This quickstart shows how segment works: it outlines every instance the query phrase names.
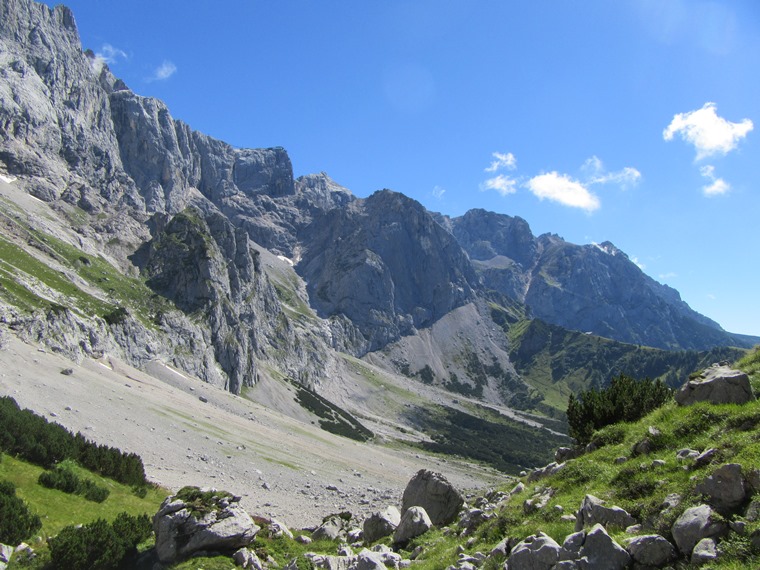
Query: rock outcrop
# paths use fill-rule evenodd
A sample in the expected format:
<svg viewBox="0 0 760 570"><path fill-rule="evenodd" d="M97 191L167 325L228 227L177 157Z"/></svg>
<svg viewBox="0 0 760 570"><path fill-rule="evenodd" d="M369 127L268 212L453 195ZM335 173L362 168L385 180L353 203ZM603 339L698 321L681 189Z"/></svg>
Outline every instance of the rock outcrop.
<svg viewBox="0 0 760 570"><path fill-rule="evenodd" d="M152 520L156 539L156 553L161 563L171 563L190 557L197 552L227 552L231 554L241 548L249 545L255 537L259 529L250 516L239 504L239 498L233 497L229 493L186 487L177 494L166 499Z"/></svg>
<svg viewBox="0 0 760 570"><path fill-rule="evenodd" d="M675 395L675 401L681 405L689 405L699 402L705 401L715 404L725 404L729 403L742 404L755 399L747 374L723 364L715 364L701 373L698 377L685 383Z"/></svg>

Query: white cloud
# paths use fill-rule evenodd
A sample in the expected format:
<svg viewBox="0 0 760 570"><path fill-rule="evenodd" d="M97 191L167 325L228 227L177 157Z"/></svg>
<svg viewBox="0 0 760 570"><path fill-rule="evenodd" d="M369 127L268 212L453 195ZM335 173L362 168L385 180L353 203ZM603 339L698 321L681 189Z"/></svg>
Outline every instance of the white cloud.
<svg viewBox="0 0 760 570"><path fill-rule="evenodd" d="M705 185L702 189L704 194L709 197L720 195L727 193L731 188L730 184L715 175L715 169L713 165L705 165L700 168L700 174L704 177L710 180L710 184Z"/></svg>
<svg viewBox="0 0 760 570"><path fill-rule="evenodd" d="M645 264L639 261L638 257L635 256L631 258L631 261L643 271L645 270L646 266Z"/></svg>
<svg viewBox="0 0 760 570"><path fill-rule="evenodd" d="M127 59L128 55L124 51L109 44L103 44L100 50L95 53L94 59L92 59L91 64L95 72L99 74L106 64L111 65L115 64L120 59Z"/></svg>
<svg viewBox="0 0 760 570"><path fill-rule="evenodd" d="M177 69L176 65L170 61L166 60L154 71L154 74L148 79L151 81L158 81L165 80L169 78L176 73Z"/></svg>
<svg viewBox="0 0 760 570"><path fill-rule="evenodd" d="M660 280L663 281L676 278L678 276L677 273L673 272L667 272L669 273L660 274L659 277Z"/></svg>
<svg viewBox="0 0 760 570"><path fill-rule="evenodd" d="M437 185L433 187L432 193L433 197L437 199L441 199L445 193L446 191L445 189L440 186Z"/></svg>
<svg viewBox="0 0 760 570"><path fill-rule="evenodd" d="M587 177L586 183L590 185L593 184L615 184L625 189L636 185L641 178L641 174L635 167L625 167L619 171L615 172L607 172L602 161L597 156L593 156L586 160L581 170Z"/></svg>
<svg viewBox="0 0 760 570"><path fill-rule="evenodd" d="M491 154L494 159L489 167L485 168L485 172L495 172L501 169L514 170L516 167L516 157L511 153L503 153L495 152Z"/></svg>
<svg viewBox="0 0 760 570"><path fill-rule="evenodd" d="M527 183L527 188L541 200L546 199L571 207L576 207L591 212L597 210L601 205L599 199L582 184L565 175L561 175L554 171L531 178Z"/></svg>
<svg viewBox="0 0 760 570"><path fill-rule="evenodd" d="M753 122L747 118L738 123L731 122L717 115L715 103L707 102L701 109L675 115L668 127L663 132L663 136L666 141L672 140L675 135L679 134L683 140L693 145L697 152L696 160L719 154L724 155L735 149L737 145L753 128Z"/></svg>
<svg viewBox="0 0 760 570"><path fill-rule="evenodd" d="M480 187L481 191L490 190L496 190L500 195L505 196L510 194L514 194L517 190L517 180L502 174L489 179L482 183Z"/></svg>

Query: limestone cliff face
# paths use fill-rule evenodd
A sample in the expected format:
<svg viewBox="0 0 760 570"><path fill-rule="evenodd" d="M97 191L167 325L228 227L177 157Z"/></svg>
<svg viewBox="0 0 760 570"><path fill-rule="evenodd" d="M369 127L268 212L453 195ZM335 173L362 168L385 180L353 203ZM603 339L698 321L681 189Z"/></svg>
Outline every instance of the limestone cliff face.
<svg viewBox="0 0 760 570"><path fill-rule="evenodd" d="M363 337L363 352L375 350L404 335L411 334L416 329L429 326L448 312L474 299L477 278L464 252L452 236L418 203L400 194L385 190L376 193L364 200L357 200L346 209L334 209L317 218L302 232L304 249L297 269L307 282L310 297L319 314L327 318L341 315L350 320Z"/></svg>
<svg viewBox="0 0 760 570"><path fill-rule="evenodd" d="M502 292L525 303L530 309L533 316L570 329L588 332L625 342L669 349L701 349L721 345L742 344L741 340L726 332L716 323L693 310L682 301L678 292L651 279L619 249L609 242L581 246L569 243L555 235L533 236L527 223L521 219L474 209L461 217L450 221L453 233L468 252L482 277L486 287Z"/></svg>
<svg viewBox="0 0 760 570"><path fill-rule="evenodd" d="M534 237L524 219L475 210L455 220L431 213L413 200L387 190L359 200L323 173L294 178L290 158L283 148L240 149L198 132L173 117L161 101L136 95L91 53L82 51L73 14L65 7L50 8L29 0L6 0L0 3L0 173L18 177L16 184L62 214L60 226L71 229L67 215L84 216L76 222L79 245L95 248L132 276L140 271L155 292L173 302L178 310L156 316L158 332L133 319L128 326L105 326L97 320L81 326L55 316L21 328L43 334L70 325L103 337L99 346L118 346L137 364L157 354L183 369L236 392L255 379L261 362L307 384L320 382L335 366L334 349L361 356L435 324L453 311L491 295L491 290L528 305L534 314L550 322L631 342L671 348L701 348L718 344L752 344L756 339L738 339L684 304L676 292L649 279L613 245L575 246L553 236ZM256 259L258 250L287 265L292 274L278 283ZM163 350L161 343L177 344L179 350ZM284 311L285 297L294 304Z"/></svg>

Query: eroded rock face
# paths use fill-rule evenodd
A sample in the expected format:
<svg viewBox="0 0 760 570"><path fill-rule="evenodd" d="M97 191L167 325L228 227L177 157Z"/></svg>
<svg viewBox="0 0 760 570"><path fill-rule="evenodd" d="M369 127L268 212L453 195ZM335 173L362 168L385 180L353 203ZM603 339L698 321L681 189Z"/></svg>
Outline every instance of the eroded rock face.
<svg viewBox="0 0 760 570"><path fill-rule="evenodd" d="M171 563L187 558L200 551L219 551L232 553L252 542L259 529L247 512L239 505L239 497L234 497L225 492L203 491L197 488L185 488L176 495L166 499L153 519L153 526L156 537L156 553L162 563Z"/></svg>
<svg viewBox="0 0 760 570"><path fill-rule="evenodd" d="M690 405L698 402L705 401L715 404L723 404L730 403L741 404L755 400L747 374L741 371L733 369L726 365L715 364L704 371L698 378L688 381L675 395L676 402L681 405Z"/></svg>
<svg viewBox="0 0 760 570"><path fill-rule="evenodd" d="M403 494L401 511L403 516L411 507L416 506L423 507L433 524L437 526L449 524L454 521L464 502L462 495L442 474L422 469L409 482Z"/></svg>

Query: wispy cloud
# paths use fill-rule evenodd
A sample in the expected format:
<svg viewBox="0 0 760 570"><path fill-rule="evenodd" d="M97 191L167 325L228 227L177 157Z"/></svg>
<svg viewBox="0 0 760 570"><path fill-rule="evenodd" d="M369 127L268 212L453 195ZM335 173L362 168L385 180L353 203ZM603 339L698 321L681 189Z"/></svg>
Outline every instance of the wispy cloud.
<svg viewBox="0 0 760 570"><path fill-rule="evenodd" d="M162 81L168 79L176 73L177 69L175 64L168 60L164 60L162 64L156 68L152 76L147 80L152 81Z"/></svg>
<svg viewBox="0 0 760 570"><path fill-rule="evenodd" d="M541 200L546 199L571 207L582 209L590 213L598 209L601 205L598 197L579 181L574 180L567 175L558 173L554 171L536 176L530 179L526 184L529 190Z"/></svg>
<svg viewBox="0 0 760 570"><path fill-rule="evenodd" d="M113 65L120 59L127 59L127 55L126 52L109 44L103 44L99 51L95 52L95 57L91 60L91 64L96 73L100 73L105 65Z"/></svg>
<svg viewBox="0 0 760 570"><path fill-rule="evenodd" d="M494 190L503 196L516 193L518 181L502 173L483 182L480 187L482 191L489 190Z"/></svg>
<svg viewBox="0 0 760 570"><path fill-rule="evenodd" d="M503 169L512 170L516 169L516 157L511 152L505 153L493 152L492 156L494 159L489 167L485 168L485 172L496 172Z"/></svg>
<svg viewBox="0 0 760 570"><path fill-rule="evenodd" d="M713 165L706 165L700 168L700 174L711 182L702 187L704 195L710 197L720 195L727 193L731 188L730 184L715 175L715 169Z"/></svg>
<svg viewBox="0 0 760 570"><path fill-rule="evenodd" d="M433 197L437 199L442 199L446 191L447 190L442 187L436 184L431 192Z"/></svg>
<svg viewBox="0 0 760 570"><path fill-rule="evenodd" d="M696 150L696 161L715 155L724 155L736 148L738 144L753 128L753 123L748 117L737 123L732 122L718 116L715 103L709 102L704 104L702 108L694 111L676 114L671 122L663 132L663 138L667 141L672 140L678 134L684 141L694 146Z"/></svg>
<svg viewBox="0 0 760 570"><path fill-rule="evenodd" d="M587 178L585 182L589 185L598 184L614 184L624 189L637 185L641 178L641 174L635 167L625 167L619 171L611 172L607 171L601 159L594 155L585 162L581 169Z"/></svg>

